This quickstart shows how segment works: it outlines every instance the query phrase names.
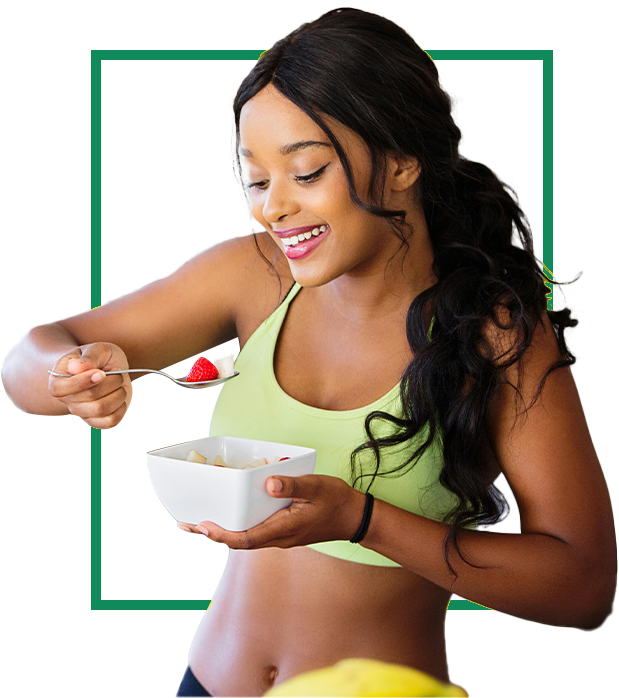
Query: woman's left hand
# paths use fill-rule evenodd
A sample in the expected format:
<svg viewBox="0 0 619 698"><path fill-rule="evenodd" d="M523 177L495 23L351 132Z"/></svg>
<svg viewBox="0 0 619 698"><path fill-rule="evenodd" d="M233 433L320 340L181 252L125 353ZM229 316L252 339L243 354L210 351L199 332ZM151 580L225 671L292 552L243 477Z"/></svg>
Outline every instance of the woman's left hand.
<svg viewBox="0 0 619 698"><path fill-rule="evenodd" d="M196 525L178 523L180 529L205 535L211 540L223 543L234 549L253 549L269 547L285 548L332 540L349 540L354 536L362 520L366 498L364 494L352 488L341 478L323 475L310 475L291 477L278 475L267 479L266 488L269 495L276 498L293 498L291 506L278 511L262 523L248 530L239 532L229 531L208 520Z"/></svg>

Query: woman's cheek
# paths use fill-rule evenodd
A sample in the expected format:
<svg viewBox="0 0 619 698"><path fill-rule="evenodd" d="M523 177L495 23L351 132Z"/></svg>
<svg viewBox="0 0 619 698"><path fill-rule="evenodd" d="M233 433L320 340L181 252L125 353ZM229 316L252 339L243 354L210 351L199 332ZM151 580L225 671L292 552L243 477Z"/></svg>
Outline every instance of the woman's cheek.
<svg viewBox="0 0 619 698"><path fill-rule="evenodd" d="M268 227L268 225L264 218L263 213L263 208L261 200L265 196L259 196L259 194L250 192L249 195L250 212L253 218L265 227Z"/></svg>

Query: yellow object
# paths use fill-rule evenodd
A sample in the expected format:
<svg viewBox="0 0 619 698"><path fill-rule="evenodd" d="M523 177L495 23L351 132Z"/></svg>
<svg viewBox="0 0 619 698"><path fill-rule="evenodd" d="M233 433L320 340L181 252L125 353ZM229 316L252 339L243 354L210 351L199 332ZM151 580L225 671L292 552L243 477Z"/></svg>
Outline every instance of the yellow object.
<svg viewBox="0 0 619 698"><path fill-rule="evenodd" d="M343 660L330 667L303 673L281 683L266 692L265 696L344 696L377 697L405 696L410 697L467 697L468 693L458 686L442 682L423 672L404 666L375 660L354 658Z"/></svg>

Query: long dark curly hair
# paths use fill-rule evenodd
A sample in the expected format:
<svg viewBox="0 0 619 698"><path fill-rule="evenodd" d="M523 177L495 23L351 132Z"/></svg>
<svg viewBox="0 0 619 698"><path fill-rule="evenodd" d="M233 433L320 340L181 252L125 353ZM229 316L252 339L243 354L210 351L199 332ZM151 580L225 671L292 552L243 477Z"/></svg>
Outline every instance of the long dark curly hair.
<svg viewBox="0 0 619 698"><path fill-rule="evenodd" d="M451 98L441 87L435 63L402 28L381 16L356 9L339 8L299 27L264 53L239 88L234 103L237 148L236 163L240 173L239 122L242 106L267 85L271 84L320 126L333 144L345 172L352 201L362 209L385 220L404 246L412 230L402 210L386 210L374 192L382 192L388 152L415 157L420 164L419 191L433 247L436 283L411 300L406 322L407 336L414 358L403 373L400 390L402 417L396 417L380 410L369 413L365 420L366 441L351 453L352 476L357 473L356 458L369 448L376 462L367 490L377 476L399 476L412 467L436 438L441 446L444 460L439 482L456 495L458 504L443 518L450 526L444 542L444 555L450 570L449 547L452 542L462 558L456 535L465 526L496 524L509 510L505 497L489 481L485 456L487 408L508 366L518 365L546 311L555 330L563 359L547 368L533 401L537 400L548 375L557 368L575 363L565 343L564 330L577 324L567 308L559 312L547 311L547 278L534 255L530 227L513 190L485 166L459 155L460 132L451 115ZM350 164L340 143L319 114L331 116L361 136L371 152L370 202L361 201L353 185ZM380 449L410 441L415 436L419 441L406 460L390 471L380 470ZM488 322L518 338L498 361L487 342ZM386 437L373 438L371 425L377 419L392 423L394 431ZM424 310L429 303L434 317L430 339L424 321ZM370 473L359 473L354 480L355 485Z"/></svg>

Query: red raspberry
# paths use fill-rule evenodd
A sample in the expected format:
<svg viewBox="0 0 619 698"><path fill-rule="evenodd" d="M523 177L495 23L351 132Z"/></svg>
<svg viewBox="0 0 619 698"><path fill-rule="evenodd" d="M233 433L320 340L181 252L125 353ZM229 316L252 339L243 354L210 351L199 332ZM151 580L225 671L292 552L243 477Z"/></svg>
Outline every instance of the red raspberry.
<svg viewBox="0 0 619 698"><path fill-rule="evenodd" d="M203 357L199 357L195 362L186 378L186 382L198 382L214 380L220 376L217 368L210 361Z"/></svg>

